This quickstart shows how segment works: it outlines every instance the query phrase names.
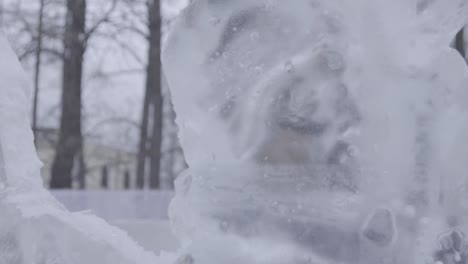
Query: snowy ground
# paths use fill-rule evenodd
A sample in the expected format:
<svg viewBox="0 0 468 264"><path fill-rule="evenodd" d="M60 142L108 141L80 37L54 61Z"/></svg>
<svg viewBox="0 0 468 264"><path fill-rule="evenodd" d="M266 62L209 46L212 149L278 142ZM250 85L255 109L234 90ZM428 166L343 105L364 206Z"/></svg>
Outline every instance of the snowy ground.
<svg viewBox="0 0 468 264"><path fill-rule="evenodd" d="M172 233L168 219L167 210L169 203L173 196L173 192L135 191L52 191L53 195L71 211L90 211L100 217L126 231L135 240L146 249L158 253L162 250L168 251L172 251L176 249L178 245L177 239Z"/></svg>
<svg viewBox="0 0 468 264"><path fill-rule="evenodd" d="M124 230L135 240L142 246L146 249L153 251L157 254L161 251L167 251L172 252L177 249L179 244L177 239L172 232L168 221L146 220L122 220L116 221L110 223Z"/></svg>

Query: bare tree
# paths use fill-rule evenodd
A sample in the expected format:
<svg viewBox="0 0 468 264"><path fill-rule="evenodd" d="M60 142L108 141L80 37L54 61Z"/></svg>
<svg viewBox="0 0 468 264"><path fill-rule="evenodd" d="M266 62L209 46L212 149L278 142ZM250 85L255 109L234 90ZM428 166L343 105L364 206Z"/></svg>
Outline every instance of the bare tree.
<svg viewBox="0 0 468 264"><path fill-rule="evenodd" d="M160 0L148 0L148 22L149 34L148 38L149 44L147 72L145 94L142 117L138 157L137 172L137 188L143 189L145 182L145 175L149 175L149 187L152 189L158 189L160 186L160 165L161 153L162 131L162 121L163 103L161 89L161 64L160 60L161 40L161 27L160 4Z"/></svg>
<svg viewBox="0 0 468 264"><path fill-rule="evenodd" d="M85 178L86 170L83 147L84 141L82 130L82 86L83 65L84 55L90 38L97 32L101 25L108 22L109 18L117 6L117 0L112 0L110 8L86 30L87 8L87 0L67 0L66 5L67 12L64 32L63 37L63 52L62 57L63 61L61 115L60 123L59 138L56 148L55 158L52 166L50 188L71 188L74 180L77 180L79 189L85 188Z"/></svg>
<svg viewBox="0 0 468 264"><path fill-rule="evenodd" d="M38 120L41 70L44 63L50 62L58 59L62 59L61 47L54 47L62 37L63 23L63 16L61 11L62 3L56 0L37 0L37 5L23 4L19 1L15 2L10 1L4 2L0 2L1 19L1 24L9 38L14 43L13 47L17 53L19 59L24 62L30 61L33 66L33 85L34 89L32 115L32 127L36 140L39 127Z"/></svg>
<svg viewBox="0 0 468 264"><path fill-rule="evenodd" d="M85 185L84 180L83 159L82 155L83 151L82 121L81 118L81 104L83 60L86 47L85 29L86 19L86 0L67 0L67 11L64 36L64 45L62 83L62 100L61 104L62 112L60 123L59 139L56 148L55 158L52 167L50 188L72 188L73 176L72 174L75 163L80 165L76 175L79 180L79 184L82 189Z"/></svg>
<svg viewBox="0 0 468 264"><path fill-rule="evenodd" d="M160 8L160 1L142 0L106 0L104 9L113 4L109 10L94 8L85 0L36 0L37 4L33 5L29 3L21 4L15 1L8 2L2 10L2 19L9 32L9 37L14 36L14 48L22 61L33 69L35 90L32 115L33 130L41 131L41 118L48 117L52 113L61 119L57 138L53 137L52 146L57 150L51 167L51 177L50 184L51 188L71 188L76 182L82 189L85 185L85 174L89 173L93 166L87 167L83 155L84 142L89 136L85 125L87 121L87 113L81 104L86 96L87 78L82 78L83 64L86 60L84 54L94 43L95 38L99 38L99 43L107 42L117 46L133 59L137 63L129 69L106 71L99 67L98 76L112 77L142 72L146 75L145 99L141 121L130 125L139 131L138 158L138 174L136 187L148 186L154 188L160 188L162 174L174 174L173 168L180 158L179 153L175 148L178 140L174 133L168 133L170 126L166 120L174 117L162 106L170 101L163 100L167 95L161 86L160 63L161 36L167 26L163 21ZM51 106L51 111L41 111L41 85L45 81L40 77L49 66L62 67L62 102ZM142 54L126 39L131 34L148 42L148 52ZM161 146L163 137L168 143L171 147ZM160 164L171 163L166 168Z"/></svg>
<svg viewBox="0 0 468 264"><path fill-rule="evenodd" d="M153 124L151 140L150 157L151 164L150 169L149 187L152 189L156 189L160 188L160 169L163 121L162 123L163 107L161 74L161 58L160 54L161 50L161 25L160 0L150 0L149 7L149 31L150 35L149 40L149 54L147 78L147 86L152 87L153 91Z"/></svg>

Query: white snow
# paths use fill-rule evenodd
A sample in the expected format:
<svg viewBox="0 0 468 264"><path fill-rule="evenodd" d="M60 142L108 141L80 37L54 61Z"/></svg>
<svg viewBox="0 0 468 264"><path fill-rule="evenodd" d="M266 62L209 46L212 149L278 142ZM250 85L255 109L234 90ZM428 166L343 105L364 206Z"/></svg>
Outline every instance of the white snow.
<svg viewBox="0 0 468 264"><path fill-rule="evenodd" d="M158 254L162 251L176 251L179 245L178 241L171 229L167 213L169 204L173 196L173 192L165 191L82 191L59 190L52 190L52 195L68 209L73 212L84 212L91 213L124 230L133 239L148 251L152 251Z"/></svg>
<svg viewBox="0 0 468 264"><path fill-rule="evenodd" d="M143 191L132 190L120 191L97 191L85 190L87 191L77 190L73 191L69 190L52 190L52 195L64 205L69 210L74 212L85 211L89 211L107 221L126 220L144 221L155 220L159 220L168 221L168 215L167 210L170 202L173 197L173 191L151 191L147 190Z"/></svg>

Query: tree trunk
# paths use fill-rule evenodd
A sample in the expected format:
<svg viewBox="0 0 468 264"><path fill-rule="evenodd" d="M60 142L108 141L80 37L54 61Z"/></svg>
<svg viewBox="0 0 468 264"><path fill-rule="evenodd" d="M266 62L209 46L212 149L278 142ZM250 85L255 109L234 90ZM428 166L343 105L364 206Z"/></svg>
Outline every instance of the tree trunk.
<svg viewBox="0 0 468 264"><path fill-rule="evenodd" d="M76 174L71 174L77 179L78 183L78 188L82 190L85 189L86 189L86 179L85 177L86 173L86 169L84 157L84 150L85 152L84 145L84 140L82 137L81 145L78 154L78 164L75 164L75 166L78 166Z"/></svg>
<svg viewBox="0 0 468 264"><path fill-rule="evenodd" d="M101 169L101 189L103 189L105 190L109 188L109 178L108 167L104 165Z"/></svg>
<svg viewBox="0 0 468 264"><path fill-rule="evenodd" d="M129 190L131 186L130 185L130 172L127 168L124 173L124 183L123 185L125 190Z"/></svg>
<svg viewBox="0 0 468 264"><path fill-rule="evenodd" d="M150 189L160 189L160 171L161 155L162 133L162 97L160 93L159 95L155 95L155 103L153 109L154 109L153 118L153 128L152 132L150 158L151 163L150 170L149 185Z"/></svg>
<svg viewBox="0 0 468 264"><path fill-rule="evenodd" d="M146 165L148 149L148 131L149 123L148 125L151 99L151 88L150 90L147 84L145 91L142 119L140 129L139 148L137 160L136 183L136 189L143 189L145 184L145 179Z"/></svg>
<svg viewBox="0 0 468 264"><path fill-rule="evenodd" d="M39 16L38 21L37 39L35 68L34 85L33 110L32 115L32 128L34 135L35 143L37 138L37 130L38 104L39 90L40 80L41 58L42 52L43 30L43 26L44 4L45 0L40 0Z"/></svg>
<svg viewBox="0 0 468 264"><path fill-rule="evenodd" d="M159 0L149 0L148 5L149 29L149 44L148 59L147 74L144 105L141 128L137 170L137 188L143 188L145 176L148 168L147 161L149 161L149 187L152 189L158 189L160 186L160 162L161 152L162 130L162 112L163 110L161 88L161 64L160 60L161 40L161 28L160 5ZM151 124L151 133L148 132Z"/></svg>
<svg viewBox="0 0 468 264"><path fill-rule="evenodd" d="M150 44L149 51L149 59L147 77L147 86L154 91L152 93L153 102L152 131L150 155L150 159L151 163L150 170L149 185L150 189L160 189L160 169L161 155L162 133L162 115L163 109L161 73L161 58L160 54L161 50L161 27L160 4L160 0L149 0L149 28L150 36L149 40Z"/></svg>
<svg viewBox="0 0 468 264"><path fill-rule="evenodd" d="M82 158L83 140L81 128L81 87L82 81L83 59L86 46L85 37L86 0L67 0L67 13L64 37L63 71L62 90L61 115L59 137L58 143L56 147L56 155L52 167L52 172L50 184L51 188L71 188L74 178L71 171L78 171L78 175L84 177L82 168L74 169L74 165L83 163ZM84 182L82 178L78 182Z"/></svg>

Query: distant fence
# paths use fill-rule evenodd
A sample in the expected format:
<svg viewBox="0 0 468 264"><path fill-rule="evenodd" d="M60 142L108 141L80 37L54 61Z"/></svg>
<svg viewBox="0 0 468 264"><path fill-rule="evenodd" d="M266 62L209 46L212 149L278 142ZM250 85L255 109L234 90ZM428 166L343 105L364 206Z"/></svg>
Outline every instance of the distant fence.
<svg viewBox="0 0 468 264"><path fill-rule="evenodd" d="M174 195L172 191L91 191L55 190L51 193L72 212L89 210L94 214L109 221L122 220L164 220L168 219L167 210L170 202Z"/></svg>

